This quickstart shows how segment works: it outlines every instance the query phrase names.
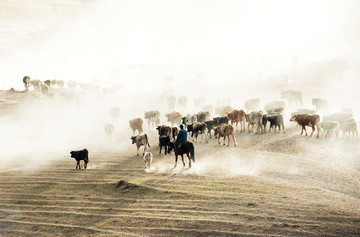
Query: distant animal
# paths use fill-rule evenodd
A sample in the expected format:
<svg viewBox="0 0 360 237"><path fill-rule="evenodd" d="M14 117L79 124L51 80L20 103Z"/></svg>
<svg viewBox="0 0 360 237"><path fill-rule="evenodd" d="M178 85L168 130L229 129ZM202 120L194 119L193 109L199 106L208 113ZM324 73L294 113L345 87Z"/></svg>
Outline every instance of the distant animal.
<svg viewBox="0 0 360 237"><path fill-rule="evenodd" d="M263 113L260 111L254 111L246 115L246 121L248 124L248 132L250 133L250 126L252 126L252 130L251 132L253 132L253 129L256 124L256 133L259 134L263 133L264 132L263 125L264 124L263 117Z"/></svg>
<svg viewBox="0 0 360 237"><path fill-rule="evenodd" d="M187 104L187 98L184 96L180 96L178 99L178 104L181 109L182 113L183 112Z"/></svg>
<svg viewBox="0 0 360 237"><path fill-rule="evenodd" d="M210 113L207 111L202 111L196 114L197 122L202 122L209 121L210 119Z"/></svg>
<svg viewBox="0 0 360 237"><path fill-rule="evenodd" d="M258 98L254 98L252 99L246 100L244 104L244 106L247 110L248 112L251 111L255 111L260 109L260 99Z"/></svg>
<svg viewBox="0 0 360 237"><path fill-rule="evenodd" d="M65 84L63 80L56 80L56 83L59 88L64 88Z"/></svg>
<svg viewBox="0 0 360 237"><path fill-rule="evenodd" d="M112 117L112 121L115 123L119 123L118 122L120 118L120 111L119 107L112 107L110 111L111 117Z"/></svg>
<svg viewBox="0 0 360 237"><path fill-rule="evenodd" d="M130 127L131 127L133 131L133 135L135 135L135 132L137 129L140 135L143 131L143 127L142 129L143 124L143 120L140 118L135 118L129 121Z"/></svg>
<svg viewBox="0 0 360 237"><path fill-rule="evenodd" d="M312 105L316 106L315 107L317 112L319 113L321 113L319 112L324 113L328 111L328 104L327 100L320 98L313 98L312 101Z"/></svg>
<svg viewBox="0 0 360 237"><path fill-rule="evenodd" d="M191 136L193 139L194 142L194 134L195 136L195 140L197 143L197 138L199 134L201 134L201 138L200 142L202 142L202 136L204 135L206 139L206 143L208 143L207 132L206 134L207 128L207 126L205 122L197 122L193 124L191 124L187 127L187 131L190 132L191 132Z"/></svg>
<svg viewBox="0 0 360 237"><path fill-rule="evenodd" d="M320 124L320 119L319 115L305 114L293 114L290 120L292 122L297 122L302 128L302 130L300 134L301 135L302 135L304 130L305 132L305 136L307 136L306 126L308 126L312 127L312 133L310 134L310 138L311 137L315 130L315 126L317 130L317 138L319 138Z"/></svg>
<svg viewBox="0 0 360 237"><path fill-rule="evenodd" d="M45 95L48 93L49 89L49 88L46 84L42 84L41 87L41 92L44 96Z"/></svg>
<svg viewBox="0 0 360 237"><path fill-rule="evenodd" d="M178 154L179 155L180 155L182 159L183 165L185 168L185 164L183 156L185 153L188 158L189 162L189 168L193 167L192 166L191 161L195 162L195 151L194 146L192 142L187 141L182 144L181 147L175 150L174 150L175 146L173 142L170 142L168 146L168 153L169 153L173 150L175 151L175 162L174 169L177 165Z"/></svg>
<svg viewBox="0 0 360 237"><path fill-rule="evenodd" d="M159 154L161 154L162 147L164 147L165 156L166 154L167 156L168 146L170 142L170 137L168 136L160 136L159 139L159 147L160 149Z"/></svg>
<svg viewBox="0 0 360 237"><path fill-rule="evenodd" d="M173 111L175 109L176 97L174 96L168 96L167 99L167 103L169 107L169 111Z"/></svg>
<svg viewBox="0 0 360 237"><path fill-rule="evenodd" d="M315 110L303 108L300 108L298 109L294 112L291 113L291 115L300 114L313 114L313 115L315 114Z"/></svg>
<svg viewBox="0 0 360 237"><path fill-rule="evenodd" d="M268 114L273 113L282 113L285 107L285 102L281 100L275 100L273 101L267 102L264 106L264 112L265 110Z"/></svg>
<svg viewBox="0 0 360 237"><path fill-rule="evenodd" d="M276 128L278 128L278 132L280 132L282 126L283 132L284 134L285 132L283 116L280 114L277 115L265 115L263 116L263 120L264 132L266 132L266 128L267 122L270 122L269 131L270 132L273 127L274 129L275 133L276 132Z"/></svg>
<svg viewBox="0 0 360 237"><path fill-rule="evenodd" d="M180 125L181 123L181 119L182 117L180 113L178 112L174 112L176 111L172 112L164 115L167 117L167 121L171 123L171 126L174 126L174 124Z"/></svg>
<svg viewBox="0 0 360 237"><path fill-rule="evenodd" d="M34 88L34 91L39 92L41 91L41 87L42 83L40 80L33 80L32 79L31 84Z"/></svg>
<svg viewBox="0 0 360 237"><path fill-rule="evenodd" d="M282 115L283 113L284 108L282 107L274 107L270 109L269 108L266 112L268 113L266 114L273 115Z"/></svg>
<svg viewBox="0 0 360 237"><path fill-rule="evenodd" d="M158 134L160 137L163 136L169 136L170 138L172 131L171 127L164 125L160 126L157 126Z"/></svg>
<svg viewBox="0 0 360 237"><path fill-rule="evenodd" d="M232 137L234 141L234 145L235 147L237 146L237 142L234 133L234 128L232 125L228 124L221 124L218 126L214 127L214 135L217 136L218 134L218 143L220 146L220 138L223 137L224 137L223 145L225 145L225 139L227 136L228 140L228 145L226 146L229 146L230 140L230 136Z"/></svg>
<svg viewBox="0 0 360 237"><path fill-rule="evenodd" d="M158 126L160 123L160 113L159 111L151 110L153 111L149 111L145 112L145 116L144 117L147 121L148 119L148 128L150 129L151 124L153 126Z"/></svg>
<svg viewBox="0 0 360 237"><path fill-rule="evenodd" d="M245 128L246 114L243 110L239 110L235 109L226 115L229 119L232 126L235 122L235 131L239 122L241 126L240 132L245 131Z"/></svg>
<svg viewBox="0 0 360 237"><path fill-rule="evenodd" d="M67 85L70 90L76 90L78 85L79 84L75 81L71 81L71 80L67 82Z"/></svg>
<svg viewBox="0 0 360 237"><path fill-rule="evenodd" d="M46 85L50 88L52 84L51 80L45 80L44 83Z"/></svg>
<svg viewBox="0 0 360 237"><path fill-rule="evenodd" d="M358 138L357 124L356 124L355 120L352 119L345 122L340 125L340 129L341 129L343 133L343 137L347 137L346 136L350 137L350 135L352 135L352 139L354 139L356 134L356 138Z"/></svg>
<svg viewBox="0 0 360 237"><path fill-rule="evenodd" d="M325 137L331 137L334 132L337 138L339 134L340 128L339 122L335 121L324 121L320 123L321 126L321 130L323 130L323 132L326 132Z"/></svg>
<svg viewBox="0 0 360 237"><path fill-rule="evenodd" d="M195 115L191 115L189 114L184 117L182 117L182 124L186 125L185 126L186 129L188 125L197 122L197 117Z"/></svg>
<svg viewBox="0 0 360 237"><path fill-rule="evenodd" d="M72 151L70 153L72 158L74 158L77 162L76 168L74 169L78 169L77 168L81 169L80 165L80 161L83 160L84 162L84 169L88 168L87 167L87 163L89 162L88 154L88 150L86 149L82 149L84 150Z"/></svg>
<svg viewBox="0 0 360 237"><path fill-rule="evenodd" d="M144 152L147 151L147 145L150 149L151 148L149 142L148 143L148 138L147 134L142 134L144 135L132 136L130 139L132 140L132 144L136 144L137 150L137 157L139 154L139 150L140 146L144 145Z"/></svg>
<svg viewBox="0 0 360 237"><path fill-rule="evenodd" d="M288 90L286 91L282 91L281 94L282 99L286 99L288 102L290 106L303 106L302 93L300 91L292 90Z"/></svg>
<svg viewBox="0 0 360 237"><path fill-rule="evenodd" d="M225 116L232 111L233 111L233 107L232 107L228 105L224 105L220 106L216 106L215 109L215 114L219 115L220 116Z"/></svg>
<svg viewBox="0 0 360 237"><path fill-rule="evenodd" d="M153 158L153 154L150 152L145 152L143 153L143 157L145 164L145 170L148 169L150 170L150 168Z"/></svg>
<svg viewBox="0 0 360 237"><path fill-rule="evenodd" d="M107 137L112 137L114 129L114 125L112 123L108 123L104 125L104 130Z"/></svg>
<svg viewBox="0 0 360 237"><path fill-rule="evenodd" d="M24 88L25 86L25 91L29 91L29 88L31 84L31 80L29 76L24 76L23 78Z"/></svg>

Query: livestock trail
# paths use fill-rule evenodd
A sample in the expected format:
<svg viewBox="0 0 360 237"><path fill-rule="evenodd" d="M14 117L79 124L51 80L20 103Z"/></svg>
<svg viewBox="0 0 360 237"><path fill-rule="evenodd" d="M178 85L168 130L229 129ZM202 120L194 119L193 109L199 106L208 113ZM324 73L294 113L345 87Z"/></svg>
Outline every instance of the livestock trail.
<svg viewBox="0 0 360 237"><path fill-rule="evenodd" d="M89 152L90 161L88 170L74 170L75 162L66 155L62 157L55 157L50 164L43 165L34 170L9 169L0 173L0 236L196 236L237 236L241 235L258 236L360 236L359 161L354 161L350 167L336 162L325 149L330 141L298 136L298 130L289 128L286 135L266 134L261 136L247 133L236 133L238 147L225 147L218 145L216 139L210 139L208 144L195 143L197 159L192 169L179 167L173 170L174 155L158 155L156 131L148 131L154 156L153 169L145 173L142 157L136 157L136 147L124 153L116 152ZM352 159L351 152L344 152L343 159L348 161ZM359 151L358 144L347 144L343 146L349 146L354 150Z"/></svg>

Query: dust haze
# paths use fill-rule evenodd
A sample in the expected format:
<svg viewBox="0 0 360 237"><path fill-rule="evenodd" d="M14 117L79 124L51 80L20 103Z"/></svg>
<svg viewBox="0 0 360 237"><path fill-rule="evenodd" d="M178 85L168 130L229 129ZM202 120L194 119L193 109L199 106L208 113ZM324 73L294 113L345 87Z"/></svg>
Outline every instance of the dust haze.
<svg viewBox="0 0 360 237"><path fill-rule="evenodd" d="M203 109L193 104L196 98L205 98L204 106L230 105L234 108L243 109L245 99L260 98L262 108L268 101L281 100L280 91L294 89L302 92L304 104L302 108L315 109L310 100L318 96L329 101L329 113L351 108L354 112L355 121L359 121L358 89L360 84L359 21L358 12L360 5L357 1L303 1L299 2L277 1L270 3L266 1L162 1L158 2L138 1L51 1L45 5L36 0L23 2L17 1L0 3L2 9L6 14L1 14L0 48L1 78L0 85L2 90L25 90L21 78L27 74L33 79L75 81L97 86L97 91L86 91L79 87L70 93L73 99L68 100L59 89L53 87L54 100L42 96L27 98L17 107L16 113L3 114L0 127L2 152L1 159L1 168L15 167L30 170L54 160L69 159L70 150L87 148L91 154L105 152L135 151L135 146L130 144L131 131L128 121L136 117L144 118L144 111L159 110L161 114L161 124L168 124L163 114L170 112L166 99L170 96L187 96L187 105L183 109L175 103L175 109L184 115L198 112ZM295 152L294 156L303 156L303 161L292 162L291 156L280 160L276 154L234 149L213 154L198 154L199 160L191 170L171 170L169 164L154 163L153 172L172 172L186 174L231 176L246 175L262 175L275 172L285 176L302 173L307 159L319 158L317 166L325 167L331 172L343 167L345 172L359 161L358 144L342 141L321 143L321 150ZM156 134L144 121L145 132L152 134L153 153L157 153ZM104 132L105 123L114 123L115 129L113 137L107 137ZM294 128L288 117L296 108L287 106L285 111L286 128ZM112 107L120 107L120 120L113 121L110 112ZM90 168L102 165L90 163ZM320 143L316 139L308 143Z"/></svg>

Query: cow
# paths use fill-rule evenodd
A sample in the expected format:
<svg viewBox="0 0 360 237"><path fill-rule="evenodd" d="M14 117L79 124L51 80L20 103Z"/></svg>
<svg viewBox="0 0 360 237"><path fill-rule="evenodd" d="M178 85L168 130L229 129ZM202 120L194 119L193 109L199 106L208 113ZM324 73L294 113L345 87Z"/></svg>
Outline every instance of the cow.
<svg viewBox="0 0 360 237"><path fill-rule="evenodd" d="M320 98L313 98L312 101L312 105L314 105L316 109L316 111L319 113L320 112L324 114L324 113L328 111L328 104L327 100Z"/></svg>
<svg viewBox="0 0 360 237"><path fill-rule="evenodd" d="M301 136L304 130L305 132L305 136L307 136L306 126L308 126L312 127L312 133L310 134L310 138L311 137L315 130L315 126L316 126L317 132L317 138L319 138L320 124L320 119L319 115L305 114L293 114L290 120L292 122L296 122L303 128L300 134Z"/></svg>
<svg viewBox="0 0 360 237"><path fill-rule="evenodd" d="M320 126L323 132L326 132L325 137L331 137L333 132L334 133L335 133L337 139L338 137L338 136L340 128L339 122L335 121L324 121L319 124L322 126Z"/></svg>
<svg viewBox="0 0 360 237"><path fill-rule="evenodd" d="M288 90L286 91L282 91L281 94L282 99L286 99L287 100L289 105L292 106L303 106L302 93L300 91L292 90Z"/></svg>
<svg viewBox="0 0 360 237"><path fill-rule="evenodd" d="M232 111L233 111L233 107L226 105L228 106L216 106L215 110L215 114L217 114L219 116L225 116Z"/></svg>
<svg viewBox="0 0 360 237"><path fill-rule="evenodd" d="M64 88L65 84L63 80L56 80L57 86L60 88Z"/></svg>
<svg viewBox="0 0 360 237"><path fill-rule="evenodd" d="M269 102L264 105L264 111L268 113L268 114L273 113L282 113L285 107L285 102L281 100L274 100Z"/></svg>
<svg viewBox="0 0 360 237"><path fill-rule="evenodd" d="M186 125L185 126L186 129L188 124L192 124L196 122L197 122L197 117L195 115L191 115L189 114L184 117L182 117L182 124Z"/></svg>
<svg viewBox="0 0 360 237"><path fill-rule="evenodd" d="M221 124L218 126L214 127L214 135L217 136L218 134L218 143L220 146L220 138L223 137L224 137L224 140L223 145L225 145L225 139L227 136L228 140L228 145L226 146L229 146L230 141L230 137L231 135L234 141L234 145L236 148L237 144L236 139L234 133L234 128L232 125L228 124Z"/></svg>
<svg viewBox="0 0 360 237"><path fill-rule="evenodd" d="M147 145L150 149L151 148L149 142L148 143L148 138L147 134L142 134L144 135L132 136L130 139L132 140L132 144L136 144L137 150L137 156L139 156L139 150L140 146L144 145L144 152L147 151Z"/></svg>
<svg viewBox="0 0 360 237"><path fill-rule="evenodd" d="M187 98L184 96L182 96L178 98L178 104L182 111L183 112L187 104Z"/></svg>
<svg viewBox="0 0 360 237"><path fill-rule="evenodd" d="M41 92L41 88L42 82L39 80L33 80L32 79L31 84L34 88L34 91L39 92Z"/></svg>
<svg viewBox="0 0 360 237"><path fill-rule="evenodd" d="M29 88L31 84L31 80L29 76L24 76L23 78L24 88L25 86L25 91L29 91Z"/></svg>
<svg viewBox="0 0 360 237"><path fill-rule="evenodd" d="M172 131L171 127L164 125L160 126L159 125L156 129L158 130L158 134L160 137L163 136L168 136L170 137Z"/></svg>
<svg viewBox="0 0 360 237"><path fill-rule="evenodd" d="M216 120L212 119L214 120L206 121L205 123L207 127L207 134L209 134L210 139L211 137L211 132L214 128L215 127L219 125L220 123Z"/></svg>
<svg viewBox="0 0 360 237"><path fill-rule="evenodd" d="M171 136L174 141L176 140L178 133L179 132L177 127L172 127L171 130Z"/></svg>
<svg viewBox="0 0 360 237"><path fill-rule="evenodd" d="M342 113L335 113L328 115L323 116L323 121L335 121L339 122L340 126L340 128L342 124L350 120L353 120L353 114L351 113L346 113L340 112Z"/></svg>
<svg viewBox="0 0 360 237"><path fill-rule="evenodd" d="M142 127L143 125L143 120L140 118L135 118L129 121L130 127L131 127L133 131L133 135L135 135L135 132L137 129L140 135L143 131Z"/></svg>
<svg viewBox="0 0 360 237"><path fill-rule="evenodd" d="M278 130L279 134L282 126L283 132L284 134L285 132L283 116L280 114L275 115L271 115L267 114L269 115L264 115L263 118L264 132L266 132L266 126L267 122L270 122L269 131L269 133L274 126L274 130L276 133L276 128L278 128Z"/></svg>
<svg viewBox="0 0 360 237"><path fill-rule="evenodd" d="M48 93L49 89L49 88L46 84L42 84L40 88L41 88L41 92L44 96L45 95Z"/></svg>
<svg viewBox="0 0 360 237"><path fill-rule="evenodd" d="M45 80L44 83L46 85L50 88L52 84L51 80Z"/></svg>
<svg viewBox="0 0 360 237"><path fill-rule="evenodd" d="M258 98L254 98L252 99L246 100L244 104L244 106L247 110L248 111L252 111L259 110L260 108L260 99Z"/></svg>
<svg viewBox="0 0 360 237"><path fill-rule="evenodd" d="M342 130L343 136L344 138L347 134L349 138L352 133L352 139L354 139L356 134L356 138L358 139L358 136L357 125L354 119L352 119L347 121L346 121L341 124L340 125L340 129Z"/></svg>
<svg viewBox="0 0 360 237"><path fill-rule="evenodd" d="M168 136L160 136L159 139L159 147L160 149L159 154L161 154L162 147L164 147L165 151L165 155L167 155L168 146L170 142L170 137Z"/></svg>
<svg viewBox="0 0 360 237"><path fill-rule="evenodd" d="M160 124L160 112L158 111L152 110L154 111L149 111L145 112L145 116L144 117L147 121L148 119L148 128L150 129L151 124L153 127L154 125L157 126Z"/></svg>
<svg viewBox="0 0 360 237"><path fill-rule="evenodd" d="M74 158L77 162L75 170L76 169L78 168L81 169L80 164L80 160L83 160L84 162L84 169L88 168L87 167L87 165L89 161L88 154L88 150L86 149L82 149L84 150L72 151L70 152L71 156L71 158Z"/></svg>
<svg viewBox="0 0 360 237"><path fill-rule="evenodd" d="M145 171L146 169L150 170L150 168L153 158L153 154L150 152L145 152L143 153L143 157L145 164Z"/></svg>
<svg viewBox="0 0 360 237"><path fill-rule="evenodd" d="M245 131L245 129L246 113L242 110L238 110L236 109L227 114L227 116L230 120L232 126L235 122L235 130L237 127L239 122L241 126L240 132Z"/></svg>
<svg viewBox="0 0 360 237"><path fill-rule="evenodd" d="M117 123L119 121L120 115L120 111L119 107L112 107L110 110L111 116L114 123Z"/></svg>
<svg viewBox="0 0 360 237"><path fill-rule="evenodd" d="M187 131L190 132L191 132L191 137L193 138L192 140L194 141L194 133L195 135L195 140L197 143L197 138L199 133L201 134L201 138L200 142L202 142L202 137L204 133L206 139L206 143L208 143L207 132L206 134L207 128L207 126L205 122L197 122L193 124L192 124L187 127Z"/></svg>
<svg viewBox="0 0 360 237"><path fill-rule="evenodd" d="M212 119L218 122L218 124L227 123L229 122L229 117L227 116L224 116L220 117L216 117Z"/></svg>
<svg viewBox="0 0 360 237"><path fill-rule="evenodd" d="M261 111L257 111L257 112L254 111L246 115L246 121L248 124L248 131L250 134L250 124L252 127L252 133L253 131L254 125L256 125L257 129L256 128L256 133L260 133L260 134L264 132L263 125L263 114Z"/></svg>
<svg viewBox="0 0 360 237"><path fill-rule="evenodd" d="M169 111L173 111L175 109L176 97L174 96L168 96L167 99L167 103L169 107Z"/></svg>
<svg viewBox="0 0 360 237"><path fill-rule="evenodd" d="M112 136L114 129L114 125L112 123L108 123L104 125L104 130L107 137L112 137Z"/></svg>
<svg viewBox="0 0 360 237"><path fill-rule="evenodd" d="M291 115L300 114L310 114L314 115L315 114L315 110L308 109L304 108L299 108L301 109L298 109L294 112L291 113Z"/></svg>
<svg viewBox="0 0 360 237"><path fill-rule="evenodd" d="M167 122L170 122L172 127L173 125L174 127L174 124L180 125L181 123L181 119L182 117L180 113L178 112L175 112L175 111L164 115L167 117Z"/></svg>
<svg viewBox="0 0 360 237"><path fill-rule="evenodd" d="M200 112L195 115L197 119L197 122L202 122L209 121L210 119L210 113L207 111L202 111Z"/></svg>

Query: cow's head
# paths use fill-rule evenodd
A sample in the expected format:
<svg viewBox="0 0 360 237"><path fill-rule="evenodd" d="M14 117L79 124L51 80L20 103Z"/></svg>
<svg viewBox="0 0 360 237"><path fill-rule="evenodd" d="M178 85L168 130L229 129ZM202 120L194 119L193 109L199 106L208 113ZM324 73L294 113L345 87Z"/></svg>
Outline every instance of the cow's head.
<svg viewBox="0 0 360 237"><path fill-rule="evenodd" d="M291 114L291 117L290 121L292 122L296 121L297 115L298 114Z"/></svg>
<svg viewBox="0 0 360 237"><path fill-rule="evenodd" d="M130 139L132 140L132 143L133 145L136 141L136 136L132 136Z"/></svg>
<svg viewBox="0 0 360 237"><path fill-rule="evenodd" d="M70 152L72 158L74 158L74 156L75 152L73 151Z"/></svg>
<svg viewBox="0 0 360 237"><path fill-rule="evenodd" d="M212 129L214 129L214 134L215 138L219 133L219 129L220 130L219 126L216 126Z"/></svg>

